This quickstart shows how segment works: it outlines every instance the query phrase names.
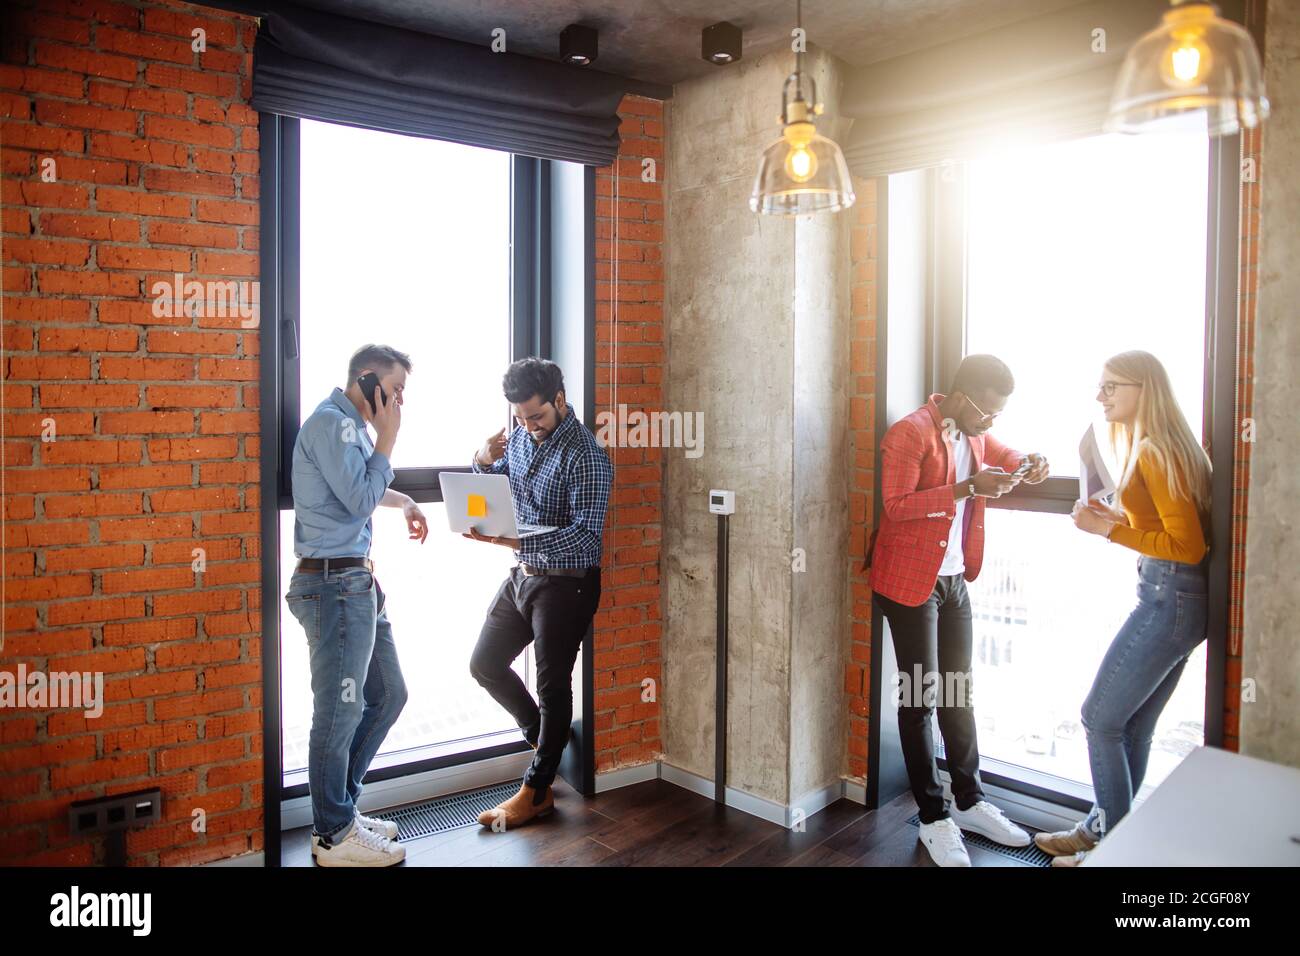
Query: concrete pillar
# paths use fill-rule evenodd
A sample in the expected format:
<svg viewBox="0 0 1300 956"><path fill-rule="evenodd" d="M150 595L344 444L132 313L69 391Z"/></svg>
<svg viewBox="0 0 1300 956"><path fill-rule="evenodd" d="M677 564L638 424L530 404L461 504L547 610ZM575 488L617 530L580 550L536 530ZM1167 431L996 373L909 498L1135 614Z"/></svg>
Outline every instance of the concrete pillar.
<svg viewBox="0 0 1300 956"><path fill-rule="evenodd" d="M849 212L794 221L752 213L747 204L761 151L778 136L781 86L793 66L793 54L782 50L676 86L668 123L667 267L668 409L704 413L705 453L695 460L670 450L666 455L664 524L663 743L666 763L712 780L714 767L715 523L705 500L710 487L736 491L737 511L731 522L728 786L783 807L796 807L823 788L838 787L845 757L843 669L847 651L847 513ZM818 128L842 142L848 125L834 122L843 64L812 49L804 58L827 108Z"/></svg>
<svg viewBox="0 0 1300 956"><path fill-rule="evenodd" d="M1242 652L1242 677L1257 681L1256 702L1241 705L1240 751L1256 757L1300 767L1300 656L1297 652L1300 593L1296 572L1300 565L1300 437L1295 414L1300 405L1300 273L1295 266L1300 257L1300 193L1294 182L1300 163L1300 6L1273 1L1267 6L1264 58L1266 88L1273 98L1273 112L1262 128L1261 209L1255 356L1254 408L1256 441L1251 452L1244 596L1245 604Z"/></svg>

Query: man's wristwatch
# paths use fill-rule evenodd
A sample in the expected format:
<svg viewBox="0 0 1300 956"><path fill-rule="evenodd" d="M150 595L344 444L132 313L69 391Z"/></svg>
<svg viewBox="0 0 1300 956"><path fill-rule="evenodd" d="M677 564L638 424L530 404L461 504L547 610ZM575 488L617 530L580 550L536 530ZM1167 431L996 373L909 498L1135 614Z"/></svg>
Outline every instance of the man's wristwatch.
<svg viewBox="0 0 1300 956"><path fill-rule="evenodd" d="M974 481L967 482L968 496L974 498L977 494L976 487Z"/></svg>

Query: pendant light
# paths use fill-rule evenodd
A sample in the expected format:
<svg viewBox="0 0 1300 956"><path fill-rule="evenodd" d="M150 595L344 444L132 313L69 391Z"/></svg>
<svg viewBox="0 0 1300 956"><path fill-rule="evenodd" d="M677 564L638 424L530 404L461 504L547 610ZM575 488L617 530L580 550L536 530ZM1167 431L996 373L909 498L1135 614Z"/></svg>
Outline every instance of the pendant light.
<svg viewBox="0 0 1300 956"><path fill-rule="evenodd" d="M1163 121L1179 115L1204 113L1209 136L1231 135L1256 126L1269 115L1269 104L1265 94L1259 54L1249 33L1239 25L1219 17L1217 7L1201 0L1172 0L1173 8L1164 14L1160 26L1140 38L1127 54L1116 83L1105 128L1107 132L1147 133Z"/></svg>
<svg viewBox="0 0 1300 956"><path fill-rule="evenodd" d="M786 79L782 93L782 137L765 149L761 157L750 200L750 209L758 213L788 216L840 211L852 205L855 199L849 174L841 149L835 142L817 133L813 117L822 113L823 105L817 101L816 84L812 77L805 78L811 85L811 99L804 99L802 63L803 45L800 0L797 4L797 20L800 31L800 44L796 51L796 70ZM794 99L789 99L793 82Z"/></svg>

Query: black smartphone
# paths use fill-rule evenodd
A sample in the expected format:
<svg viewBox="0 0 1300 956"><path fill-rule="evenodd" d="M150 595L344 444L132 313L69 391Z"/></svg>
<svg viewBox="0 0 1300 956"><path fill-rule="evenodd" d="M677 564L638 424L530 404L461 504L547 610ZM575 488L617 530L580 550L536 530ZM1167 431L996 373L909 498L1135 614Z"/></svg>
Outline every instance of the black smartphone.
<svg viewBox="0 0 1300 956"><path fill-rule="evenodd" d="M386 405L389 400L386 392L380 385L378 376L372 371L366 373L357 379L360 389L372 408L372 414L377 412L377 407L374 400L374 389L379 386L381 397Z"/></svg>

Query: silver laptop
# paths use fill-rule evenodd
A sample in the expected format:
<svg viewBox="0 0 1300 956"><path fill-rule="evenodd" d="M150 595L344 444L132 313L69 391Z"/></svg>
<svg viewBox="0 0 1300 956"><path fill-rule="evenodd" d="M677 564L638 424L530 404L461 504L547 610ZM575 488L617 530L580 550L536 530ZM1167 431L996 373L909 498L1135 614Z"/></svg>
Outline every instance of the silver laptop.
<svg viewBox="0 0 1300 956"><path fill-rule="evenodd" d="M449 472L441 472L439 478L446 512L451 531L463 533L475 528L483 535L516 538L523 538L557 529L553 526L516 524L514 505L508 477L504 475Z"/></svg>

